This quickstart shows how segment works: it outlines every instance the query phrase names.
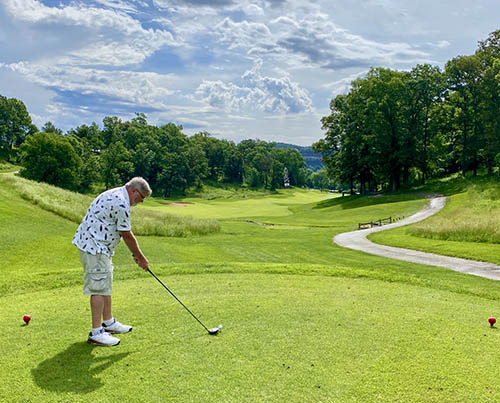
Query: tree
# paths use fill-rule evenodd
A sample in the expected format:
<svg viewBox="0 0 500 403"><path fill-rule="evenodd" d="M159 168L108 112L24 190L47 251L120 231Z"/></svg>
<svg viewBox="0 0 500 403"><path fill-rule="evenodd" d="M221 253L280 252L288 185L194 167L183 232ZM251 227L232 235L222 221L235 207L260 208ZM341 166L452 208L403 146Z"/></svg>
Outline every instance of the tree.
<svg viewBox="0 0 500 403"><path fill-rule="evenodd" d="M481 119L484 124L484 137L483 152L489 174L492 174L496 156L500 149L500 49L500 29L491 33L486 40L479 42L479 47L475 54L479 59L481 71L480 92L480 101Z"/></svg>
<svg viewBox="0 0 500 403"><path fill-rule="evenodd" d="M245 183L252 187L259 187L264 186L266 189L270 187L272 181L271 174L272 174L273 156L274 147L272 143L268 143L260 140L244 140L238 144L238 149L243 159L243 179Z"/></svg>
<svg viewBox="0 0 500 403"><path fill-rule="evenodd" d="M208 165L207 160L202 149L199 145L190 143L186 135L181 132L182 127L169 123L159 128L157 142L158 149L156 152L157 157L152 172L153 184L164 196L168 196L174 193L183 193L188 187L199 185L201 180L207 176L208 170Z"/></svg>
<svg viewBox="0 0 500 403"><path fill-rule="evenodd" d="M304 178L301 169L305 168L306 164L304 159L298 150L291 148L283 148L281 149L275 149L274 154L274 158L283 164L283 166L287 168L290 181L291 186L304 186Z"/></svg>
<svg viewBox="0 0 500 403"><path fill-rule="evenodd" d="M431 164L432 148L437 131L432 119L433 111L441 101L445 88L443 76L439 68L428 65L418 65L410 71L408 85L408 103L407 116L409 135L415 139L416 144L416 166L421 170L421 183L424 184L429 174L429 165Z"/></svg>
<svg viewBox="0 0 500 403"><path fill-rule="evenodd" d="M58 134L52 133L39 132L28 138L24 144L20 146L22 168L20 171L21 176L29 179L48 183L57 186L72 190L77 190L80 181L79 174L82 162L68 139Z"/></svg>
<svg viewBox="0 0 500 403"><path fill-rule="evenodd" d="M68 131L68 135L72 135L78 138L86 144L87 148L95 154L99 154L104 147L103 136L97 124L94 122L89 126L84 124Z"/></svg>
<svg viewBox="0 0 500 403"><path fill-rule="evenodd" d="M234 143L223 140L219 140L213 137L207 132L200 132L190 138L190 142L200 147L203 151L207 160L208 166L208 178L214 181L219 182L228 181L232 182L239 177L241 178L240 168L241 164L238 164L235 160L235 147ZM232 170L236 170L236 172L232 172Z"/></svg>
<svg viewBox="0 0 500 403"><path fill-rule="evenodd" d="M460 145L461 149L461 168L463 176L472 167L475 175L477 172L479 151L483 138L482 134L484 129L480 116L480 81L481 77L480 68L480 62L478 56L461 56L453 59L446 63L445 70L448 86L447 102L455 108L455 118L460 130L458 134L461 139Z"/></svg>
<svg viewBox="0 0 500 403"><path fill-rule="evenodd" d="M118 186L128 181L132 175L134 167L130 159L130 152L125 147L122 141L116 141L111 144L102 152L101 159L102 176L107 189Z"/></svg>
<svg viewBox="0 0 500 403"><path fill-rule="evenodd" d="M59 129L55 127L55 125L51 122L49 121L44 124L40 131L43 132L49 133L53 133L61 135L63 134L62 130Z"/></svg>
<svg viewBox="0 0 500 403"><path fill-rule="evenodd" d="M16 154L15 149L21 145L25 140L27 136L37 132L36 126L33 125L29 114L24 103L14 98L9 99L0 95L0 157L9 161L14 162L16 158Z"/></svg>
<svg viewBox="0 0 500 403"><path fill-rule="evenodd" d="M327 189L332 189L336 188L336 184L331 180L329 176L326 168L322 168L322 169L312 173L310 178L311 182L310 184L313 188L322 190Z"/></svg>

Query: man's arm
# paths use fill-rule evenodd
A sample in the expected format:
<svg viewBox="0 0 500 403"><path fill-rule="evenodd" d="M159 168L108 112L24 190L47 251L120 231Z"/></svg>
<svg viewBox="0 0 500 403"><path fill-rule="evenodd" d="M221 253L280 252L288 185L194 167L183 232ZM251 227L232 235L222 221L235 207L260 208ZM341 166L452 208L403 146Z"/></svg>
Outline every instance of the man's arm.
<svg viewBox="0 0 500 403"><path fill-rule="evenodd" d="M149 263L147 259L142 252L140 248L137 240L134 235L132 231L119 231L124 241L128 248L131 252L133 256L135 261L142 269L147 270L149 269Z"/></svg>

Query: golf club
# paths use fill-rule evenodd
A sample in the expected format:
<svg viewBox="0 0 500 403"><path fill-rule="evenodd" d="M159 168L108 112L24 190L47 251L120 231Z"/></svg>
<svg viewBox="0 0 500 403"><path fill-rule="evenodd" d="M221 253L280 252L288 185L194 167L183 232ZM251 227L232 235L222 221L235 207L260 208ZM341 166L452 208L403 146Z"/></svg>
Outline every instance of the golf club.
<svg viewBox="0 0 500 403"><path fill-rule="evenodd" d="M149 269L147 271L169 292L172 297L174 297L197 321L210 335L215 335L222 329L222 325L219 325L219 327L217 327L209 329L184 305L167 286Z"/></svg>

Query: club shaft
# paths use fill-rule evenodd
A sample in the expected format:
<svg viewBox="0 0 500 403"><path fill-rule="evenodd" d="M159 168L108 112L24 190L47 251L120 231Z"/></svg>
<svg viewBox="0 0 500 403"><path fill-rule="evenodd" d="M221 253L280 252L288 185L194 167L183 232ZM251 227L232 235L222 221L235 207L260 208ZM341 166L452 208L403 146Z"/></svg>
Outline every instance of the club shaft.
<svg viewBox="0 0 500 403"><path fill-rule="evenodd" d="M179 298L177 298L175 294L157 277L149 268L148 271L170 294L173 297L189 312L194 319L209 333L209 329L193 314L190 309L186 307Z"/></svg>

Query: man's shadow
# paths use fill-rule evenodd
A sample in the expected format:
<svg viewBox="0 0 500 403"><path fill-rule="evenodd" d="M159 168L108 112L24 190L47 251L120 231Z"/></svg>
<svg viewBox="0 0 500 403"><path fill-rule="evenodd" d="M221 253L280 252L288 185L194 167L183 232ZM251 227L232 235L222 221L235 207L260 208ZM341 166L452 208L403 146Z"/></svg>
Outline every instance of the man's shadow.
<svg viewBox="0 0 500 403"><path fill-rule="evenodd" d="M93 346L85 342L78 342L70 346L64 351L59 353L53 357L43 361L35 368L31 372L35 383L42 389L55 392L68 392L80 394L91 393L104 385L98 376L103 371L115 363L126 357L130 353L123 353L113 354L106 357L94 357L92 354Z"/></svg>

